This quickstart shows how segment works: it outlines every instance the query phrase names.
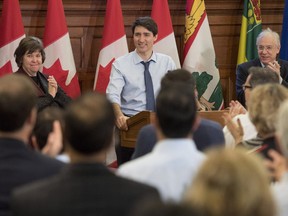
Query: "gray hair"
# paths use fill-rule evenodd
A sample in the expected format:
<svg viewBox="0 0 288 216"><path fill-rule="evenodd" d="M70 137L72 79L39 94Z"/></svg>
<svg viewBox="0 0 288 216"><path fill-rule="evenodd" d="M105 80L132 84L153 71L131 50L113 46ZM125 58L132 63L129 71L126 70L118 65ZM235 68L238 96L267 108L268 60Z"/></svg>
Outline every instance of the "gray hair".
<svg viewBox="0 0 288 216"><path fill-rule="evenodd" d="M278 33L274 31L273 31L269 28L265 29L257 36L256 43L257 47L259 43L259 40L263 38L264 37L268 36L272 36L273 37L276 44L277 47L278 45L279 49L281 45L280 42L280 38Z"/></svg>
<svg viewBox="0 0 288 216"><path fill-rule="evenodd" d="M279 109L278 116L278 120L276 130L277 128L277 133L279 136L281 144L282 149L285 156L288 157L288 132L287 134L288 128L288 121L287 123L288 115L288 100L285 100L285 102L283 102Z"/></svg>

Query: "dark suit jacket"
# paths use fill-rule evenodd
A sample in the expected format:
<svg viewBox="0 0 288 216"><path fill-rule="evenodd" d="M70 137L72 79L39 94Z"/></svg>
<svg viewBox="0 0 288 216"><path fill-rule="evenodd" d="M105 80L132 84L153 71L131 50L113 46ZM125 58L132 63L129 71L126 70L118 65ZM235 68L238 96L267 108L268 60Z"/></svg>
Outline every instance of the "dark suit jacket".
<svg viewBox="0 0 288 216"><path fill-rule="evenodd" d="M89 164L73 164L67 165L65 169L58 175L52 178L35 183L17 190L13 193L12 204L13 212L15 216L88 216L122 216L126 215L137 202L147 197L160 199L158 192L154 188L120 177L116 176L103 165L95 163Z"/></svg>
<svg viewBox="0 0 288 216"><path fill-rule="evenodd" d="M199 126L193 134L193 139L195 142L196 146L198 150L203 151L208 148L211 147L219 145L224 145L225 143L224 135L222 129L221 125L219 123L209 120L205 119L201 119ZM137 139L136 144L135 150L132 156L132 159L134 159L151 152L157 141L156 132L156 128L152 125L145 125L140 131Z"/></svg>
<svg viewBox="0 0 288 216"><path fill-rule="evenodd" d="M59 172L63 165L63 163L47 157L37 153L31 150L22 142L18 140L11 139L5 138L0 138L0 216L6 216L11 215L10 208L10 197L11 191L15 188L31 182L37 180L50 176L54 175Z"/></svg>
<svg viewBox="0 0 288 216"><path fill-rule="evenodd" d="M38 78L43 89L40 88L32 79L23 69L24 68L19 68L19 70L14 74L19 74L27 76L33 83L37 92L38 97L37 104L38 111L40 111L45 108L49 106L55 106L63 108L71 101L71 98L68 96L66 94L61 88L62 87L58 86L58 89L56 94L54 98L48 93L48 83L47 78L48 80L48 75L38 72L37 73Z"/></svg>
<svg viewBox="0 0 288 216"><path fill-rule="evenodd" d="M244 107L246 102L245 100L245 96L242 86L246 81L247 78L249 74L248 71L249 68L254 66L257 67L262 67L260 60L259 61L259 58L243 63L237 66L236 75L236 91L237 99ZM288 61L287 61L279 59L277 60L280 65L280 74L283 80L281 84L287 87L288 87Z"/></svg>

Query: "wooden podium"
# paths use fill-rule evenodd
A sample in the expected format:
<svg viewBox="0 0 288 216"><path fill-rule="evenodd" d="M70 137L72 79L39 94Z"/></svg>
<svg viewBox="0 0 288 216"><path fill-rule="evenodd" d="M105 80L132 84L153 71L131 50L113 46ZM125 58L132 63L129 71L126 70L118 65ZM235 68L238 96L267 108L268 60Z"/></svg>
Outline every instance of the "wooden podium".
<svg viewBox="0 0 288 216"><path fill-rule="evenodd" d="M121 130L119 136L120 134L120 145L123 147L135 148L135 145L137 138L139 132L142 127L155 121L155 113L150 111L143 111L131 117L127 120L128 130L129 131L125 131Z"/></svg>

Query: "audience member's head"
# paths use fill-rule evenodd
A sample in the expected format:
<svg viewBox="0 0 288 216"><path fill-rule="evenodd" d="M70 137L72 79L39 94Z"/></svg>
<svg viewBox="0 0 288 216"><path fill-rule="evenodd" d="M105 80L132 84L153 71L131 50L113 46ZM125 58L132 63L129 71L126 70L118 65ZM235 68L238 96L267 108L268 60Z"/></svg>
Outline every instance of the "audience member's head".
<svg viewBox="0 0 288 216"><path fill-rule="evenodd" d="M31 54L37 51L38 51L41 53L42 59L42 63L44 63L45 59L45 55L44 48L42 42L39 38L31 36L27 36L20 41L19 45L16 49L14 53L15 59L16 62L18 67L21 67L23 62L23 58L26 53Z"/></svg>
<svg viewBox="0 0 288 216"><path fill-rule="evenodd" d="M286 102L283 102L279 109L277 125L277 133L279 140L281 144L282 151L287 159L288 159L288 121L287 122L288 116L288 100L284 101Z"/></svg>
<svg viewBox="0 0 288 216"><path fill-rule="evenodd" d="M132 25L132 34L136 33L135 32L135 28L140 26L145 28L149 31L153 33L153 36L156 36L158 33L158 27L155 21L150 17L140 17L136 19Z"/></svg>
<svg viewBox="0 0 288 216"><path fill-rule="evenodd" d="M189 136L192 132L192 129L196 118L197 110L194 91L192 90L182 83L176 83L170 84L161 89L157 97L156 104L156 110L157 122L163 135L167 138L181 138Z"/></svg>
<svg viewBox="0 0 288 216"><path fill-rule="evenodd" d="M32 147L37 150L41 151L44 147L46 145L48 136L52 132L53 128L53 123L57 120L59 121L61 125L62 131L64 131L64 123L63 114L64 116L63 110L58 107L48 107L38 113L36 123L32 133L31 140ZM63 144L62 147L59 147L59 154L63 149Z"/></svg>
<svg viewBox="0 0 288 216"><path fill-rule="evenodd" d="M0 132L8 133L12 133L22 129L26 123L29 125L29 129L33 129L36 117L36 98L37 100L35 89L32 83L25 77L13 74L0 77Z"/></svg>
<svg viewBox="0 0 288 216"><path fill-rule="evenodd" d="M72 150L77 153L83 155L91 155L95 154L100 153L108 149L112 143L115 121L115 117L112 105L104 95L93 92L91 92L83 95L72 102L70 106L68 106L66 112L64 116L65 122L65 134L68 144L68 151Z"/></svg>
<svg viewBox="0 0 288 216"><path fill-rule="evenodd" d="M185 202L206 216L256 216L275 216L275 206L269 186L269 180L267 172L259 158L251 154L250 155L243 151L230 149L219 149L208 152L207 159L202 166L187 193L185 198Z"/></svg>
<svg viewBox="0 0 288 216"><path fill-rule="evenodd" d="M251 93L248 103L249 116L252 122L255 126L259 136L265 138L265 136L275 133L276 127L278 110L281 104L284 100L288 99L288 90L284 87L279 84L267 84L261 85L256 87Z"/></svg>
<svg viewBox="0 0 288 216"><path fill-rule="evenodd" d="M192 74L188 71L184 69L176 69L171 71L170 71L162 78L161 83L161 88L169 87L171 84L180 83L184 85L188 85L186 86L189 87L191 91L194 91L196 88L196 82Z"/></svg>
<svg viewBox="0 0 288 216"><path fill-rule="evenodd" d="M246 105L248 102L251 90L255 88L256 86L269 83L279 83L279 78L278 74L272 71L268 68L256 67L252 67L248 69L249 74L243 87L244 89L246 101Z"/></svg>

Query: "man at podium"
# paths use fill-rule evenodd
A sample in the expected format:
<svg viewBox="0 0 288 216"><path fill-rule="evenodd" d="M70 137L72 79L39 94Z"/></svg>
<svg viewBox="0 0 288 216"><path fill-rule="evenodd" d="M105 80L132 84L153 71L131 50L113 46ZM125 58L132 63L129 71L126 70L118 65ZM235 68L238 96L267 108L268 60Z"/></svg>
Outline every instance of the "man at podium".
<svg viewBox="0 0 288 216"><path fill-rule="evenodd" d="M136 19L132 26L133 40L136 49L128 54L118 58L113 62L111 71L110 80L106 92L109 99L113 104L114 110L116 117L116 125L119 130L129 130L126 122L128 118L144 110L148 110L155 111L155 101L156 95L160 88L160 82L162 78L168 71L177 68L171 57L163 54L153 52L153 43L157 40L158 30L157 25L153 19L149 17L141 17ZM118 148L116 142L116 150L118 165L130 159L133 152L133 149Z"/></svg>

